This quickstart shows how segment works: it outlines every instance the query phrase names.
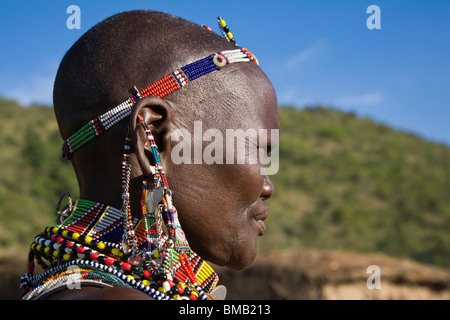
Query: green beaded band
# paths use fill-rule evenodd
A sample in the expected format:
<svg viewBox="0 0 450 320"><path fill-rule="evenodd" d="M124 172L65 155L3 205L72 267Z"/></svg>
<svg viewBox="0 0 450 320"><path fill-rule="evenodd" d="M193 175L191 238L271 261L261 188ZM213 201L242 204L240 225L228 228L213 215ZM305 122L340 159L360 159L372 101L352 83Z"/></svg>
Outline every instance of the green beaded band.
<svg viewBox="0 0 450 320"><path fill-rule="evenodd" d="M95 138L95 132L92 126L91 122L90 122L86 124L77 132L77 134L73 136L72 137L70 141L71 141L72 150L75 151L77 150Z"/></svg>

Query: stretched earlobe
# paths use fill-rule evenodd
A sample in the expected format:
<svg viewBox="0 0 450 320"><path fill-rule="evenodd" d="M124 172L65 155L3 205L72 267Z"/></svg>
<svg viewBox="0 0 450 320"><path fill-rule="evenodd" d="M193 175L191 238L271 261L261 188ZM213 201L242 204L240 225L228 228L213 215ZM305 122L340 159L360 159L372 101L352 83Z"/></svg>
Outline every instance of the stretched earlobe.
<svg viewBox="0 0 450 320"><path fill-rule="evenodd" d="M165 150L166 147L164 143L165 139L164 135L166 135L168 126L172 118L172 108L168 102L158 97L152 96L141 98L134 106L130 118L130 126L132 141L136 156L143 174L147 176L151 176L151 162L152 156L148 156L153 153L146 134L141 122L145 123L152 133L155 139L158 143L157 147L160 151Z"/></svg>

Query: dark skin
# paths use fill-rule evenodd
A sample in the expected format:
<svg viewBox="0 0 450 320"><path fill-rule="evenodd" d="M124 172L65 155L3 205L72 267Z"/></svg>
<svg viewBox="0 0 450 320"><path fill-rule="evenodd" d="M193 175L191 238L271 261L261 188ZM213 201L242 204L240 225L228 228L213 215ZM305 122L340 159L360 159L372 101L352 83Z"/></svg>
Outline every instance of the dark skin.
<svg viewBox="0 0 450 320"><path fill-rule="evenodd" d="M225 135L226 129L279 129L277 99L272 85L258 65L252 62L236 64L200 78L186 87L163 98L149 97L140 100L133 108L131 116L75 153L72 160L79 184L81 198L108 204L117 208L121 208L121 161L124 138L129 127L132 134L132 148L130 156L132 171L130 190L132 214L140 218L140 201L143 175L150 176L150 165L153 157L146 137L137 117L142 117L154 135L170 188L174 193L174 203L191 248L207 261L241 271L252 263L257 253L257 238L265 232L263 220L267 218L268 210L264 202L272 196L274 187L269 177L260 173L262 164L174 164L170 153L178 142L171 140L171 134L180 127L193 132L193 121L202 121L203 131L213 127ZM54 101L56 114L62 137L66 138L87 122L131 96L123 87L135 85L142 88L166 75L176 68L221 50L235 49L234 45L214 34L184 20L163 14L149 11L139 11L117 15L99 27L95 27L70 50L61 64L55 83ZM105 288L84 287L79 290L66 290L52 295L52 299L149 299L145 293L127 288ZM142 35L137 51L120 51L116 47L130 39L129 35L133 28L141 30L144 26L153 33ZM91 88L99 80L102 93L94 96L86 88ZM176 53L172 55L147 55L155 51ZM100 68L104 60L118 62ZM159 29L164 30L164 42L157 40L161 35ZM135 60L129 60L128 55L134 55ZM277 142L268 140L268 146ZM108 57L111 50L117 51ZM80 71L81 66L88 71Z"/></svg>

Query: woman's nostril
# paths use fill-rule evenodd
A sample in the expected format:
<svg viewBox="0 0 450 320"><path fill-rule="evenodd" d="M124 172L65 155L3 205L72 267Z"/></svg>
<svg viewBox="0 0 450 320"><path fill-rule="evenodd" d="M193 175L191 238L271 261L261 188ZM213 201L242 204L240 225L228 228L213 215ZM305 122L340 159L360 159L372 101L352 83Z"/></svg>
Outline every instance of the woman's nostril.
<svg viewBox="0 0 450 320"><path fill-rule="evenodd" d="M261 194L261 198L262 200L266 200L271 198L274 192L274 186L272 182L269 178L266 177L264 181L263 188Z"/></svg>

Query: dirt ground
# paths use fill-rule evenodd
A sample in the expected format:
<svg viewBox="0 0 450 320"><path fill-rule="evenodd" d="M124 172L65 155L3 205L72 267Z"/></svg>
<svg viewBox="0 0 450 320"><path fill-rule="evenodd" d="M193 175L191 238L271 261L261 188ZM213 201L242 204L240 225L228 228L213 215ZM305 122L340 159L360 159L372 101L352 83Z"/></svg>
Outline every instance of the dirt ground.
<svg viewBox="0 0 450 320"><path fill-rule="evenodd" d="M405 259L399 259L380 254L368 254L315 250L310 250L303 252L288 252L260 254L252 266L244 271L237 272L217 267L215 269L221 277L220 283L226 285L228 293L227 299L311 300L450 300L450 271L418 263ZM377 273L378 279L373 279ZM378 290L374 285L379 284Z"/></svg>
<svg viewBox="0 0 450 320"><path fill-rule="evenodd" d="M259 254L252 266L243 271L238 272L213 265L220 277L220 283L227 287L227 299L232 300L248 299L253 300L450 300L450 270L443 269L425 265L405 259L399 259L380 254L366 254L320 250L310 250L301 252L288 251L279 253L269 252ZM25 270L25 262L2 259L0 263L0 299L19 299L21 294L18 287L19 279Z"/></svg>

